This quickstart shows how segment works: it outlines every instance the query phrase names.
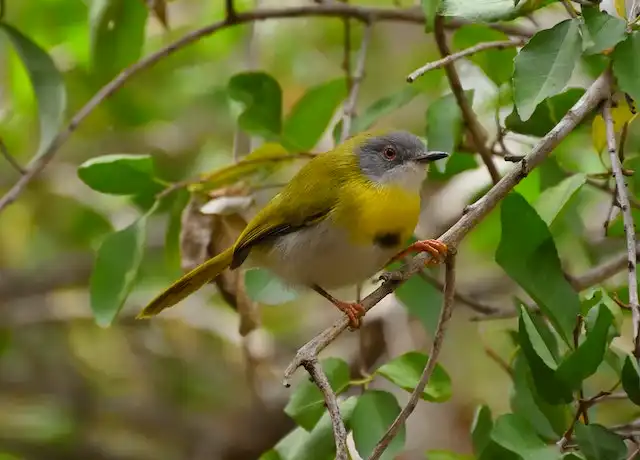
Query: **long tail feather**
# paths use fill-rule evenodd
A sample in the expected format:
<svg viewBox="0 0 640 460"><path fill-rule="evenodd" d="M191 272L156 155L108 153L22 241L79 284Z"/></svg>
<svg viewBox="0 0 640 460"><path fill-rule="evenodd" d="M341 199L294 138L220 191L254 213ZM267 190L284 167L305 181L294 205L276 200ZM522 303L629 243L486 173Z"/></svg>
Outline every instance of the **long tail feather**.
<svg viewBox="0 0 640 460"><path fill-rule="evenodd" d="M216 277L231 264L233 253L233 247L228 249L190 271L151 301L136 317L137 319L153 317L165 309L173 306L197 290L209 281Z"/></svg>

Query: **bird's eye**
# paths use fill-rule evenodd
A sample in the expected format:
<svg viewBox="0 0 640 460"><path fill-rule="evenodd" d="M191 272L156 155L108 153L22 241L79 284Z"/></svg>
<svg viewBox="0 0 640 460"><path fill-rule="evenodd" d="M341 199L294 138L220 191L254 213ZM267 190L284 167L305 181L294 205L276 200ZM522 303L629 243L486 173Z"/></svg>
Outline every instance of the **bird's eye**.
<svg viewBox="0 0 640 460"><path fill-rule="evenodd" d="M383 154L384 158L390 161L394 160L396 158L397 154L395 149L391 147L387 147L383 150Z"/></svg>

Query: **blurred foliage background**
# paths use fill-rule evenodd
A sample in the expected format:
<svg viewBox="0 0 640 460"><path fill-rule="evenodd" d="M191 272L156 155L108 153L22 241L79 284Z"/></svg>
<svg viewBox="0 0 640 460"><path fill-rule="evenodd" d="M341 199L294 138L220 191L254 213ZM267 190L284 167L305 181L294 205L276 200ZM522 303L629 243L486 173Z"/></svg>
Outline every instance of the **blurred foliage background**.
<svg viewBox="0 0 640 460"><path fill-rule="evenodd" d="M94 157L110 154L147 154L152 156L156 176L170 183L233 164L239 109L227 90L231 76L252 68L271 74L281 86L284 115L309 88L343 76L344 26L340 18L305 17L240 25L220 31L166 57L128 81L121 90L98 107L63 146L41 177L3 214L0 226L0 453L0 459L256 459L296 425L283 411L291 391L281 386L281 373L297 348L339 316L314 294L259 308L261 327L245 336L239 333L240 316L213 287L207 287L167 314L147 322L132 320L141 307L182 272L177 227L186 196L174 199L172 212L150 216L141 268L133 290L113 325L102 328L94 322L87 293L96 251L105 236L132 223L149 204L93 191L78 177L77 166ZM5 0L4 20L48 51L63 75L71 115L121 69L192 30L224 18L224 1L176 0L166 3L166 25L140 1L133 0L127 15L130 25L109 36L92 20L90 0ZM446 404L421 404L409 423L404 459L423 458L426 449L451 449L461 453L472 452L468 432L477 403L487 403L496 415L509 411L510 378L501 365L514 352L509 333L517 320L469 321L477 314L461 305L455 314L441 361L452 378L453 396ZM440 298L436 288L418 279L368 313L362 333L346 333L324 353L346 359L353 379L380 363L410 350L426 348L437 319ZM357 106L359 112L378 100L407 91L406 74L439 56L432 39L419 24L380 22L374 25ZM603 235L612 196L585 185L579 191L552 232L566 271L574 276L625 248L620 226ZM0 40L0 138L18 163L26 164L39 145L37 105L26 69L7 39ZM500 216L496 209L459 247L459 291L483 304L512 311L512 294L520 292L493 260L500 238ZM432 171L423 194L423 212L416 236L435 237L457 219L465 205L490 185L490 177L474 155L445 171ZM516 188L531 203L550 185L558 182L567 172L600 173L606 170L593 145L589 126L570 135L541 168L537 169ZM450 91L440 68L417 80L412 95L375 121L375 127L399 127L425 137L447 113L441 97ZM513 55L506 51L488 64L496 70L506 68L506 77L489 78L469 60L458 63L465 89L474 89L473 105L491 138L497 138L496 112L502 120L513 111L509 84ZM306 159L301 158L260 179L254 205L239 214L248 219ZM568 16L559 3L534 13L535 24L545 29ZM526 153L536 140L520 134L508 134L504 141L513 154ZM597 74L598 64L584 59L571 81L577 87ZM20 176L7 162L0 163L0 190L7 190ZM473 30L464 27L452 39L456 49L473 45ZM640 140L637 123L629 128L627 154L637 153ZM352 20L350 35L355 56L364 29L361 23ZM319 153L334 146L331 128L311 150ZM410 1L351 2L390 8L414 6ZM597 408L602 420L623 410L614 402ZM391 390L403 405L408 394L384 381L372 386ZM260 7L314 3L261 0ZM630 325L627 319L619 346L629 347ZM624 285L624 273L609 282L612 290ZM254 7L253 1L236 1L238 11ZM244 154L261 141L245 138ZM533 31L532 19L520 18L518 24ZM499 170L506 171L510 163L498 160ZM478 30L480 40L491 36L485 29ZM428 110L437 99L441 105L429 115ZM353 299L354 289L343 292Z"/></svg>

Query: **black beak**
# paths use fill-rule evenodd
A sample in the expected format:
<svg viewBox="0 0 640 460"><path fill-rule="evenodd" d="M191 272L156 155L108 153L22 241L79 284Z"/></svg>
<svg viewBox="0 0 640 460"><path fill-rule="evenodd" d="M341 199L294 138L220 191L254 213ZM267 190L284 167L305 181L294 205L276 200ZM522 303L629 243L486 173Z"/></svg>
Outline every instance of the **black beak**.
<svg viewBox="0 0 640 460"><path fill-rule="evenodd" d="M443 159L449 156L449 154L445 152L437 151L430 151L415 158L415 161L422 163L426 163L438 160Z"/></svg>

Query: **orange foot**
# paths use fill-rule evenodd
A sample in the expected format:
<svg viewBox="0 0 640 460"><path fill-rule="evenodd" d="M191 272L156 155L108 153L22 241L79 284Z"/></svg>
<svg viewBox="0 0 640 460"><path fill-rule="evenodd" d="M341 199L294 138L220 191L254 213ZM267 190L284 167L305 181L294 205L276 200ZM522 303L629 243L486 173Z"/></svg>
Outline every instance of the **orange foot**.
<svg viewBox="0 0 640 460"><path fill-rule="evenodd" d="M358 329L361 325L361 319L364 315L366 311L361 304L354 302L346 302L338 300L322 288L319 286L315 285L311 287L318 293L331 302L333 305L346 314L349 319L349 326L351 330Z"/></svg>
<svg viewBox="0 0 640 460"><path fill-rule="evenodd" d="M425 265L433 265L441 263L442 259L447 255L448 251L447 245L435 239L431 239L427 240L422 240L414 243L404 250L394 256L389 263L390 264L399 260L410 254L415 253L427 252L434 257L428 261Z"/></svg>

